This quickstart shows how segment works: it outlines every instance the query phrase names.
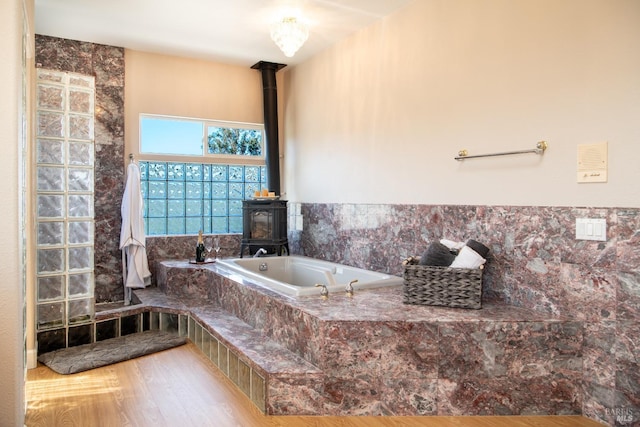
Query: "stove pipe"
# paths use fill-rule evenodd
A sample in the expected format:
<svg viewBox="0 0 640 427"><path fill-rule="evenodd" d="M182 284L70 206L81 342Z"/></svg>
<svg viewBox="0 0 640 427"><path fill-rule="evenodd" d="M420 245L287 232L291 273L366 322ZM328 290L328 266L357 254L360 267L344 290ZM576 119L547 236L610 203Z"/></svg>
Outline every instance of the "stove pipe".
<svg viewBox="0 0 640 427"><path fill-rule="evenodd" d="M274 191L276 195L280 195L280 176L279 153L278 116L277 112L278 108L277 97L276 76L276 72L286 66L286 64L282 64L260 61L250 68L260 70L262 75L263 91L264 119L265 137L266 135L265 148L265 158L267 178L267 186L270 191Z"/></svg>

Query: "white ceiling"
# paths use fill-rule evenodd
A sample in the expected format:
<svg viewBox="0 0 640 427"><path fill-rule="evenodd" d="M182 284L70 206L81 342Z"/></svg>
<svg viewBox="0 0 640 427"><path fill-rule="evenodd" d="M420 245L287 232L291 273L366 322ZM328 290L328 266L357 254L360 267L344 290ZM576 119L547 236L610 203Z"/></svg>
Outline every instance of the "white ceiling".
<svg viewBox="0 0 640 427"><path fill-rule="evenodd" d="M35 33L44 35L122 47L142 51L197 58L250 66L261 60L292 65L303 61L356 31L369 25L403 7L414 0L165 0L35 0ZM286 58L269 37L270 24L282 16L283 11L296 9L309 24L310 30L309 38L293 58Z"/></svg>

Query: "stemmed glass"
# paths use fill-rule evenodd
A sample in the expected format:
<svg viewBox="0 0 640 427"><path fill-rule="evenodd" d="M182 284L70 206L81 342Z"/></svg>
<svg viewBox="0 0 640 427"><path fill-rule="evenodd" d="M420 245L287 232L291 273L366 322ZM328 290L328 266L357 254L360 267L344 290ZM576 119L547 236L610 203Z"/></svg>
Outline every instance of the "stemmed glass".
<svg viewBox="0 0 640 427"><path fill-rule="evenodd" d="M220 241L219 237L215 237L213 241L213 249L215 252L215 259L217 260L219 256L219 253L221 249L220 245Z"/></svg>
<svg viewBox="0 0 640 427"><path fill-rule="evenodd" d="M205 249L207 251L207 255L205 260L208 259L213 248L213 238L212 236L208 236L204 241Z"/></svg>

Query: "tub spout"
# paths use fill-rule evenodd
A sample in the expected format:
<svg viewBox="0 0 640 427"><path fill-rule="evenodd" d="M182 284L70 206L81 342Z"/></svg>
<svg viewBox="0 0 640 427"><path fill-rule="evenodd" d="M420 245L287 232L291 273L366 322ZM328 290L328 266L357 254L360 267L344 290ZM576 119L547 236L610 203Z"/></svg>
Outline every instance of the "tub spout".
<svg viewBox="0 0 640 427"><path fill-rule="evenodd" d="M326 270L325 269L324 274L328 282L328 284L329 286L336 285L336 282L331 272L330 272Z"/></svg>
<svg viewBox="0 0 640 427"><path fill-rule="evenodd" d="M254 258L259 257L263 255L266 255L267 253L266 249L262 248L259 248L253 256Z"/></svg>

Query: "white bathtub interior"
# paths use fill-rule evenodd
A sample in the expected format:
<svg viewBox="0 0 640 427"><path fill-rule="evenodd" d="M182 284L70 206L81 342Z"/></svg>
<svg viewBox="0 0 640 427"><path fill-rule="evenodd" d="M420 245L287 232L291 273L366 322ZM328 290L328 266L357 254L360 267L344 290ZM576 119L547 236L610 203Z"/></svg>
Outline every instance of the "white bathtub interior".
<svg viewBox="0 0 640 427"><path fill-rule="evenodd" d="M404 282L401 277L380 273L297 255L288 256L224 259L218 260L218 266L249 279L258 284L283 294L296 296L313 295L319 295L321 290L314 285L319 284L325 285L330 292L344 292L347 283L357 280L353 285L354 289L358 290L400 285Z"/></svg>

